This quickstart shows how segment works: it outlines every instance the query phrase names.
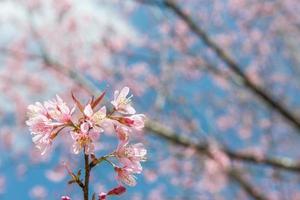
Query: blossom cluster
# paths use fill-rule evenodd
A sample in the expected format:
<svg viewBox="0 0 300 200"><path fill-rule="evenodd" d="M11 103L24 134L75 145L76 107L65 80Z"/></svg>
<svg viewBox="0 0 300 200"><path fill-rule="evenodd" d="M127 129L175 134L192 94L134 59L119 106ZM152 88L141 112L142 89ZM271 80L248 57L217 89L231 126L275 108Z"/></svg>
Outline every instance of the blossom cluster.
<svg viewBox="0 0 300 200"><path fill-rule="evenodd" d="M136 180L134 174L138 174L142 172L141 162L145 161L147 152L142 143L131 144L129 141L130 135L135 131L139 131L143 129L145 120L145 115L141 114L136 114L136 110L132 107L131 103L132 95L129 97L129 88L125 87L120 91L115 91L114 98L110 103L112 108L109 112L106 106L98 108L105 95L105 91L97 98L93 98L85 105L81 104L79 100L72 94L74 105L71 109L58 95L55 99L42 103L38 102L28 106L28 115L29 119L26 122L33 137L32 139L36 147L40 150L42 155L46 154L51 147L53 142L59 135L70 134L73 141L72 150L75 155L83 151L85 155L88 155L97 162L99 161L95 155L95 144L107 127L113 127L119 144L115 150L109 155L101 157L104 160L109 162L114 168L119 186L106 193L101 193L98 199L104 199L108 195L118 195L126 191L122 184L123 183L130 186L136 185ZM119 162L118 166L107 158L114 158ZM67 127L67 131L61 131Z"/></svg>

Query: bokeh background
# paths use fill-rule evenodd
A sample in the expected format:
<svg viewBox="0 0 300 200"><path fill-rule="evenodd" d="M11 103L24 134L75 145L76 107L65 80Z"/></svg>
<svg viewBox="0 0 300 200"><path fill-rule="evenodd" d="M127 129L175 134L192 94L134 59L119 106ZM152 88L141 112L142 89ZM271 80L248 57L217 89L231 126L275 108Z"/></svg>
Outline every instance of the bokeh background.
<svg viewBox="0 0 300 200"><path fill-rule="evenodd" d="M300 95L300 5L299 0L111 0L1 0L0 6L0 200L28 199L39 200L50 200L59 199L61 195L68 195L75 199L81 199L81 193L77 185L67 185L69 177L63 165L65 161L75 170L82 168L82 159L71 153L68 139L56 140L52 152L42 157L32 144L29 130L25 125L27 104L50 99L58 94L71 104L71 90L84 102L107 88L107 101L111 98L114 90L127 86L131 88L135 108L141 113L145 113L148 119L145 130L136 135L136 140L143 141L148 149L148 160L144 165L144 173L138 176L138 185L119 198L111 199L154 200L176 199L193 200L251 199L300 200ZM109 189L116 184L112 170L109 166L104 164L92 174L92 190L97 193ZM97 146L98 156L115 146L111 134L106 133Z"/></svg>

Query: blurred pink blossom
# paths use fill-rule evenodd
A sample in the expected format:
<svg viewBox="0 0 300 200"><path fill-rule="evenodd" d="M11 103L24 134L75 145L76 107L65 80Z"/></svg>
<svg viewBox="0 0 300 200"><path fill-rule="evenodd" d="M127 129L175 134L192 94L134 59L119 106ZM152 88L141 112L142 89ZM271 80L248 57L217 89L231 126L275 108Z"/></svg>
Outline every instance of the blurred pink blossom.
<svg viewBox="0 0 300 200"><path fill-rule="evenodd" d="M47 192L46 188L40 185L36 185L38 186L35 186L31 189L30 194L31 197L35 199L42 200L40 199L45 199L47 196Z"/></svg>

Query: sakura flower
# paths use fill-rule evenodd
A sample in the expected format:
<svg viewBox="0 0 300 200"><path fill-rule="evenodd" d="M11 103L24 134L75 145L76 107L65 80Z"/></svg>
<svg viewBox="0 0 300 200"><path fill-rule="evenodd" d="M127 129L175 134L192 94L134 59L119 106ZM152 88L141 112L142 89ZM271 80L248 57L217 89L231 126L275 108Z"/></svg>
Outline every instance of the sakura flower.
<svg viewBox="0 0 300 200"><path fill-rule="evenodd" d="M94 147L95 149L94 143L99 137L100 133L98 130L94 130L90 125L88 122L85 122L81 124L79 132L72 131L71 134L72 137L75 141L73 145L73 152L76 154L78 154L83 147L85 151L85 154L93 154L94 152Z"/></svg>
<svg viewBox="0 0 300 200"><path fill-rule="evenodd" d="M42 154L46 153L51 145L54 139L63 130L70 134L73 140L72 151L77 154L84 150L85 158L85 167L91 169L99 164L103 161L107 161L115 170L117 182L132 186L136 186L136 179L134 175L142 172L141 162L146 160L147 151L141 143L129 145L129 133L143 128L145 123L145 116L142 114L135 114L135 110L130 104L132 96L127 97L129 92L129 88L125 86L120 92L115 90L114 100L110 102L113 104L114 108L108 115L105 106L97 110L97 108L104 96L105 92L95 99L91 99L89 104L85 106L72 94L75 105L80 111L78 116L72 116L76 107L70 109L62 99L57 95L55 99L42 103L37 102L33 105L28 105L28 114L29 118L26 122L33 137L32 139L36 146L41 150ZM113 130L116 132L119 142L118 148L114 150L106 155L97 158L95 154L95 144L100 136L104 129L109 131ZM104 200L109 196L123 194L126 190L125 186L120 185L105 193L99 193L99 200ZM58 169L46 172L46 177L52 181L60 181L65 175L63 168L56 168ZM81 169L76 173L72 172L67 165L63 164L72 178L69 182L70 184L77 183L83 187L83 181L81 181ZM33 193L39 195L43 193L46 194L41 188L37 187ZM61 196L61 200L71 200L70 196ZM84 184L90 178L85 176ZM118 161L121 167L117 167L116 161ZM109 160L114 157L118 160Z"/></svg>
<svg viewBox="0 0 300 200"><path fill-rule="evenodd" d="M51 134L50 133L48 134L44 134L46 135L39 134L35 135L32 139L33 142L40 151L41 151L41 155L47 154L46 153L49 149L52 144Z"/></svg>
<svg viewBox="0 0 300 200"><path fill-rule="evenodd" d="M117 180L122 182L129 186L135 186L136 184L136 178L133 174L133 170L129 168L125 167L121 168L117 167L115 167L115 171L117 174Z"/></svg>
<svg viewBox="0 0 300 200"><path fill-rule="evenodd" d="M132 169L134 173L141 173L142 171L142 167L140 163L141 162L146 161L146 157L147 151L144 147L142 143L138 143L133 145L128 145L128 143L120 143L115 153L115 155L122 164L128 168Z"/></svg>
<svg viewBox="0 0 300 200"><path fill-rule="evenodd" d="M71 109L67 106L65 102L57 95L56 94L56 99L50 101L46 101L44 104L45 107L50 117L59 123L66 123L70 120L72 115L75 110L75 106Z"/></svg>
<svg viewBox="0 0 300 200"><path fill-rule="evenodd" d="M90 104L89 104L85 107L84 112L85 116L87 117L92 127L93 125L93 127L98 126L98 127L105 121L106 115L106 108L104 105L101 109L94 113L94 112Z"/></svg>
<svg viewBox="0 0 300 200"><path fill-rule="evenodd" d="M41 116L47 116L47 111L45 107L39 102L37 102L33 105L29 105L28 107L28 111L27 114L29 118L33 118Z"/></svg>
<svg viewBox="0 0 300 200"><path fill-rule="evenodd" d="M127 127L123 126L116 126L115 130L120 141L126 143L128 140L129 139L128 134L130 131L131 130Z"/></svg>
<svg viewBox="0 0 300 200"><path fill-rule="evenodd" d="M131 105L131 101L132 95L128 97L126 96L129 94L129 90L131 90L127 87L125 87L119 92L117 89L114 94L114 99L111 103L117 111L123 114L135 114L136 111L135 110Z"/></svg>
<svg viewBox="0 0 300 200"><path fill-rule="evenodd" d="M52 143L51 133L54 128L54 124L53 124L51 119L49 119L47 111L43 105L38 102L34 105L29 105L28 108L28 113L29 118L26 122L33 137L32 139L38 149L40 149L42 155L44 155L47 151L51 145Z"/></svg>
<svg viewBox="0 0 300 200"><path fill-rule="evenodd" d="M145 117L146 119L145 115L141 114L135 114L137 115L133 115L129 117L126 117L120 118L119 122L125 125L133 128L137 130L142 130L144 127L145 121Z"/></svg>
<svg viewBox="0 0 300 200"><path fill-rule="evenodd" d="M49 134L53 129L54 125L52 125L52 121L45 116L43 115L39 115L41 116L36 116L32 118L29 118L26 122L26 123L29 127L31 134L36 135L40 134L43 135Z"/></svg>
<svg viewBox="0 0 300 200"><path fill-rule="evenodd" d="M33 105L28 105L28 114L27 112L29 118L26 122L33 137L33 141L38 149L40 149L42 155L45 154L51 145L53 139L57 134L54 129L62 125L70 120L71 116L74 111L74 107L71 111L63 100L57 95L56 100L48 101L44 102L44 105L38 102Z"/></svg>

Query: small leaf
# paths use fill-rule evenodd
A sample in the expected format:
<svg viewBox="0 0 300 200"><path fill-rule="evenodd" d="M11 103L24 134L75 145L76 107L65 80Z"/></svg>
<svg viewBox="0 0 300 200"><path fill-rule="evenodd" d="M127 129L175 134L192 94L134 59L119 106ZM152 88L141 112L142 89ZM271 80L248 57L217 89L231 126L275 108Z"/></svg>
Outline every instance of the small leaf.
<svg viewBox="0 0 300 200"><path fill-rule="evenodd" d="M104 91L99 97L95 99L96 100L92 102L91 105L92 109L96 107L101 101L105 95L106 93L106 91Z"/></svg>
<svg viewBox="0 0 300 200"><path fill-rule="evenodd" d="M71 92L71 95L73 100L76 104L80 111L83 113L84 108L77 98L75 96L73 92Z"/></svg>
<svg viewBox="0 0 300 200"><path fill-rule="evenodd" d="M95 99L94 94L91 98L90 103L92 105Z"/></svg>
<svg viewBox="0 0 300 200"><path fill-rule="evenodd" d="M79 178L73 173L71 174L70 174L73 180L77 180Z"/></svg>
<svg viewBox="0 0 300 200"><path fill-rule="evenodd" d="M81 168L77 173L77 177L80 177L81 175Z"/></svg>

